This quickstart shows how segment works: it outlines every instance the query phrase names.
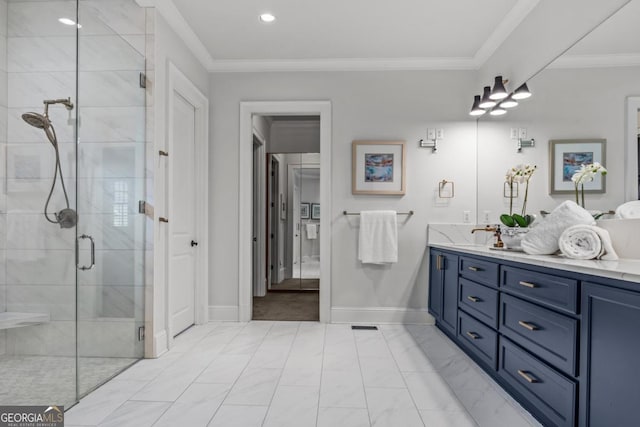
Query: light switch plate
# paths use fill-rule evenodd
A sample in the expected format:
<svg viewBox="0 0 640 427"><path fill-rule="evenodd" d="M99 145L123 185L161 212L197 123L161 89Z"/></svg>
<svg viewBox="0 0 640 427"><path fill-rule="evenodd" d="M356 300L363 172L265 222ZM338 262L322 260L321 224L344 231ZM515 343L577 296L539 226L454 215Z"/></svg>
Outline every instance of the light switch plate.
<svg viewBox="0 0 640 427"><path fill-rule="evenodd" d="M519 132L517 128L511 128L510 131L510 139L518 139Z"/></svg>
<svg viewBox="0 0 640 427"><path fill-rule="evenodd" d="M430 140L435 140L436 138L436 129L432 128L428 128L427 131L427 139Z"/></svg>
<svg viewBox="0 0 640 427"><path fill-rule="evenodd" d="M441 128L440 128L436 130L436 139L444 139L444 130Z"/></svg>

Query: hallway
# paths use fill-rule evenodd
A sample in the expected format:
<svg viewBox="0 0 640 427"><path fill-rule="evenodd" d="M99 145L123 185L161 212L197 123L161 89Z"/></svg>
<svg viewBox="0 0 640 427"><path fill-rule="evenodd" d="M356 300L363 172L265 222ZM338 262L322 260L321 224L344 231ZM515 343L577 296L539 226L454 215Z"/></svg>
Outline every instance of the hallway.
<svg viewBox="0 0 640 427"><path fill-rule="evenodd" d="M178 337L172 350L159 358L141 361L84 399L66 414L66 427L92 426L135 427L155 426L224 427L275 426L279 427L422 426L482 427L539 425L433 326L403 325L383 325L379 331L353 330L348 325L307 322L269 322L255 321L250 323L212 323L194 327Z"/></svg>

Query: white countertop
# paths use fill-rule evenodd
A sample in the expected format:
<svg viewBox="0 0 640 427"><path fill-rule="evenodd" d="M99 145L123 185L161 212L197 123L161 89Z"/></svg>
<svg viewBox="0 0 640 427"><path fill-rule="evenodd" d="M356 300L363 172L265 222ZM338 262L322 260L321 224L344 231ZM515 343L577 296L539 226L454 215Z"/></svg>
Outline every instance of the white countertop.
<svg viewBox="0 0 640 427"><path fill-rule="evenodd" d="M595 260L581 260L571 259L557 255L530 255L522 252L493 250L486 245L482 245L470 243L460 243L430 242L428 246L439 248L453 250L473 255L480 255L495 258L562 270L640 283L640 260L625 259L621 259L613 261Z"/></svg>

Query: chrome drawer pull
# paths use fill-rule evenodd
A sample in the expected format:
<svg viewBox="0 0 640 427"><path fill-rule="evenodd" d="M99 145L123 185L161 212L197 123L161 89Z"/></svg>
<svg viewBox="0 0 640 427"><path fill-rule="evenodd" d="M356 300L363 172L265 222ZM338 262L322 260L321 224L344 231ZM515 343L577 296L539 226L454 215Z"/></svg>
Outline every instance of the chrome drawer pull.
<svg viewBox="0 0 640 427"><path fill-rule="evenodd" d="M475 272L484 271L481 268L473 266L468 267L468 269Z"/></svg>
<svg viewBox="0 0 640 427"><path fill-rule="evenodd" d="M482 338L479 335L473 332L467 332L466 334L470 337L475 340L475 339Z"/></svg>
<svg viewBox="0 0 640 427"><path fill-rule="evenodd" d="M518 374L528 382L530 383L534 383L538 382L538 380L525 372L526 371L521 370L517 370Z"/></svg>
<svg viewBox="0 0 640 427"><path fill-rule="evenodd" d="M478 302L482 301L481 300L480 298L473 296L467 296L467 299L475 303Z"/></svg>
<svg viewBox="0 0 640 427"><path fill-rule="evenodd" d="M538 329L538 327L537 326L530 323L528 323L524 321L518 321L518 324L523 327L531 331L534 331Z"/></svg>
<svg viewBox="0 0 640 427"><path fill-rule="evenodd" d="M526 287L531 288L537 288L538 286L536 284L524 281L520 281L519 284Z"/></svg>

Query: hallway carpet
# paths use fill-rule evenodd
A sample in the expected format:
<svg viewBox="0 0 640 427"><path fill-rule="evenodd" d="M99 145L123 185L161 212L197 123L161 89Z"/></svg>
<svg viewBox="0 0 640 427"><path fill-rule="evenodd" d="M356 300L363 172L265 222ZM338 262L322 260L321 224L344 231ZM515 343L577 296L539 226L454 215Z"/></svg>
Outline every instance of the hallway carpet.
<svg viewBox="0 0 640 427"><path fill-rule="evenodd" d="M319 321L319 292L268 292L265 297L253 297L253 320L302 321Z"/></svg>

